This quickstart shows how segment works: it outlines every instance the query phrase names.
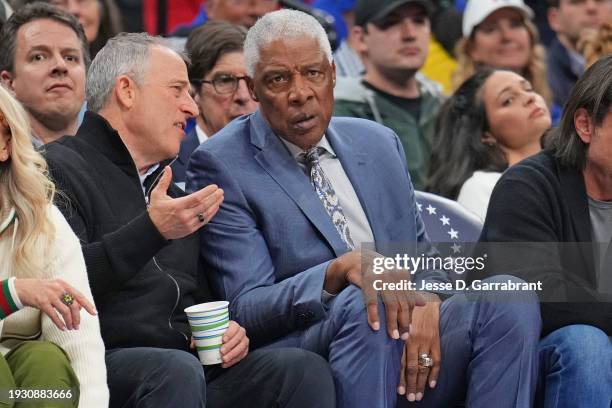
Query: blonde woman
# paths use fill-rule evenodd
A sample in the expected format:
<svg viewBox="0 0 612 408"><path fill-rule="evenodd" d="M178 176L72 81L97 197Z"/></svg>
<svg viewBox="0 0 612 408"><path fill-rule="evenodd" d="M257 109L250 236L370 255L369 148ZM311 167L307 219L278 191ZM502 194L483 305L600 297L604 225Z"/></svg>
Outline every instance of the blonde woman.
<svg viewBox="0 0 612 408"><path fill-rule="evenodd" d="M501 2L494 0L469 0L463 16L463 37L456 46L457 68L453 75L453 86L455 90L466 80L483 67L512 70L527 79L532 85L535 92L542 96L550 107L552 101L551 92L547 82L545 56L544 48L538 43L538 36L537 29L530 20L533 16L533 11L521 0L509 0Z"/></svg>
<svg viewBox="0 0 612 408"><path fill-rule="evenodd" d="M62 407L79 405L86 408L108 406L108 393L103 344L79 242L60 212L52 204L54 186L46 176L46 162L32 147L26 113L11 95L0 85L0 319L0 389L9 390L7 395L0 395L0 406L11 406L16 398L29 400L37 396L18 389L58 391L38 395L38 399L28 406ZM79 313L83 307L88 313ZM70 406L66 400L72 400Z"/></svg>

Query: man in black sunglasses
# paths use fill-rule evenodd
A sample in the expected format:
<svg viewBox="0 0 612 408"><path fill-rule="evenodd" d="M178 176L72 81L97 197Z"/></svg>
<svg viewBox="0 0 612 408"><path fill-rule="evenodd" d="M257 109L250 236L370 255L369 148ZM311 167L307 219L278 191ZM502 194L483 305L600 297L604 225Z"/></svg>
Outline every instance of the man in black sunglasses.
<svg viewBox="0 0 612 408"><path fill-rule="evenodd" d="M246 72L243 51L243 45L247 30L240 26L220 21L210 21L191 33L185 48L191 57L192 62L188 72L194 95L194 99L199 109L195 127L186 136L182 143L178 158L173 165L173 176L176 183L183 187L186 178L185 169L191 154L195 148L205 141L236 117L254 112L258 105L250 96L246 82Z"/></svg>

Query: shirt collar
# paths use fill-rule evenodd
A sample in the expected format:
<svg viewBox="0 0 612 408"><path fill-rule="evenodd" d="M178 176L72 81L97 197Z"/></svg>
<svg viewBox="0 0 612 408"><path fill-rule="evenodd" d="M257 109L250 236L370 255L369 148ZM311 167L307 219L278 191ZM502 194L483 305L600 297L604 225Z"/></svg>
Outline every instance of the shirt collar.
<svg viewBox="0 0 612 408"><path fill-rule="evenodd" d="M570 63L570 68L573 73L577 76L581 76L584 71L585 60L583 55L573 50L568 50L568 54Z"/></svg>
<svg viewBox="0 0 612 408"><path fill-rule="evenodd" d="M204 142L209 138L207 134L196 124L195 127L197 137L200 144Z"/></svg>
<svg viewBox="0 0 612 408"><path fill-rule="evenodd" d="M294 144L279 136L280 139L287 148L294 159L296 159L298 162L301 161L301 157L305 151L301 148ZM324 134L323 136L316 145L316 146L324 148L326 152L330 154L335 159L336 155L329 142Z"/></svg>
<svg viewBox="0 0 612 408"><path fill-rule="evenodd" d="M154 164L156 165L151 166L145 173L141 175L139 174L140 183L143 190L144 192L146 189L144 183L147 177L152 174L159 168L159 164Z"/></svg>
<svg viewBox="0 0 612 408"><path fill-rule="evenodd" d="M42 141L37 137L33 134L32 133L31 138L32 144L35 149L38 149L42 147L43 145Z"/></svg>

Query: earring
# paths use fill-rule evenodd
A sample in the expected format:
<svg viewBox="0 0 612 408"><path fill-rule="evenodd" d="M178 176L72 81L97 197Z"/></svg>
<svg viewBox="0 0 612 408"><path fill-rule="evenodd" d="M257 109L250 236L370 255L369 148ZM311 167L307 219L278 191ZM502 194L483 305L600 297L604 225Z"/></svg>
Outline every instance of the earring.
<svg viewBox="0 0 612 408"><path fill-rule="evenodd" d="M10 157L9 148L8 144L6 144L0 151L0 162L4 162L5 161Z"/></svg>

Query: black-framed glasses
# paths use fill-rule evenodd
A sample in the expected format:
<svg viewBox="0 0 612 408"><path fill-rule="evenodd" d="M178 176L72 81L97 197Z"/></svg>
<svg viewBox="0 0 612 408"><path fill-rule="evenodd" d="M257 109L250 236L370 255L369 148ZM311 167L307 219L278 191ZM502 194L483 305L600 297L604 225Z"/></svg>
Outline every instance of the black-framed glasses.
<svg viewBox="0 0 612 408"><path fill-rule="evenodd" d="M211 84L216 92L220 94L229 94L237 91L240 80L245 80L245 83L247 83L247 76L221 75L215 77L211 80L200 80L199 83Z"/></svg>

